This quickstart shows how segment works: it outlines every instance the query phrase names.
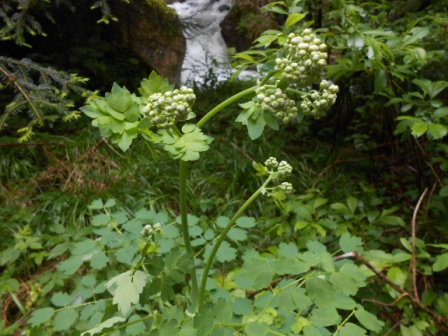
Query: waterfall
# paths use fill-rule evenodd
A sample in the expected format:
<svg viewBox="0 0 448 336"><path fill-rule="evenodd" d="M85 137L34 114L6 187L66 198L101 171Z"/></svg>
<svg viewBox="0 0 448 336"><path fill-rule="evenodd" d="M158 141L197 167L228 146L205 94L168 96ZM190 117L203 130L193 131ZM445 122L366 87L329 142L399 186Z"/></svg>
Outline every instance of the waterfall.
<svg viewBox="0 0 448 336"><path fill-rule="evenodd" d="M227 47L222 35L220 24L233 6L232 0L187 0L183 2L175 2L169 6L175 10L179 17L182 24L184 36L186 40L186 51L182 66L181 75L181 80L182 84L194 84L201 86L206 85L211 76L218 82L228 79L232 72L229 59L226 51Z"/></svg>

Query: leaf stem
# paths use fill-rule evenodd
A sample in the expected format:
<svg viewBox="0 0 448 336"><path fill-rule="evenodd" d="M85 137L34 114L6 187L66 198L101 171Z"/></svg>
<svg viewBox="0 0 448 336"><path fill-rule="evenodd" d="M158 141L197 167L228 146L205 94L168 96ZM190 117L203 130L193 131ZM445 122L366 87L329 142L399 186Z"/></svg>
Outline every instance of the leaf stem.
<svg viewBox="0 0 448 336"><path fill-rule="evenodd" d="M256 88L260 85L264 85L276 72L274 71L267 74L263 80L257 85L242 91L236 94L219 104L207 113L196 125L196 126L200 128L204 126L211 118L223 109L229 105L237 101L242 98L255 92Z"/></svg>
<svg viewBox="0 0 448 336"><path fill-rule="evenodd" d="M180 203L181 217L182 235L184 240L185 246L187 253L191 255L192 267L190 273L192 284L192 291L191 298L193 309L193 311L196 311L198 304L198 285L196 272L194 262L194 255L190 240L187 215L187 194L186 190L187 174L187 169L186 162L182 160L179 160L180 174L179 172L180 182L179 190L180 192Z"/></svg>
<svg viewBox="0 0 448 336"><path fill-rule="evenodd" d="M209 256L202 276L200 289L199 290L199 306L203 303L207 278L212 264L218 250L220 246L224 240L226 238L227 234L234 225L236 221L242 214L246 209L266 188L266 187L270 182L272 178L272 175L270 175L261 187L241 206L231 219L223 231L222 231Z"/></svg>

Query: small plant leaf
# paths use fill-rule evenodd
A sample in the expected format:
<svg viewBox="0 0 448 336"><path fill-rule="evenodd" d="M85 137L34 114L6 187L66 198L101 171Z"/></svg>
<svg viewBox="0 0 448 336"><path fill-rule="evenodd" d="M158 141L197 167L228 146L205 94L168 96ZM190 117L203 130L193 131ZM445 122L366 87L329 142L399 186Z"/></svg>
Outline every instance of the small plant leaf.
<svg viewBox="0 0 448 336"><path fill-rule="evenodd" d="M384 325L384 323L378 320L376 316L364 310L363 306L358 305L358 308L354 313L359 322L367 329L375 332L379 332L382 328Z"/></svg>
<svg viewBox="0 0 448 336"><path fill-rule="evenodd" d="M113 304L117 304L120 312L124 315L128 313L131 307L131 304L138 304L140 295L141 294L146 283L146 276L141 270L136 270L135 272L129 271L118 275L113 278L106 283L106 287L109 288L115 285L116 287L114 294Z"/></svg>
<svg viewBox="0 0 448 336"><path fill-rule="evenodd" d="M31 317L28 321L28 323L32 325L30 326L35 326L40 325L46 322L52 318L55 312L56 311L52 308L44 308L36 310L32 313Z"/></svg>
<svg viewBox="0 0 448 336"><path fill-rule="evenodd" d="M126 319L122 317L113 317L109 319L96 326L96 327L81 333L81 336L87 335L93 335L101 333L103 329L114 327L112 326L117 323L124 322Z"/></svg>

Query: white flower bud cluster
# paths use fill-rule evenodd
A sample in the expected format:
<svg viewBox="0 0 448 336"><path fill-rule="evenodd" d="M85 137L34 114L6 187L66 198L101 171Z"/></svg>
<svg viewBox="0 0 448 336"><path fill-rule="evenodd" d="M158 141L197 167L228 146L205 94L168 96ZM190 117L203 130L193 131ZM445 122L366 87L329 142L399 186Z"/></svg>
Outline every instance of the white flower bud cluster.
<svg viewBox="0 0 448 336"><path fill-rule="evenodd" d="M268 170L271 169L273 170L274 169L278 167L278 162L276 158L272 157L271 157L267 159L264 164Z"/></svg>
<svg viewBox="0 0 448 336"><path fill-rule="evenodd" d="M290 194L288 193L292 193L293 189L293 187L291 183L287 182L284 182L279 185L280 189L282 189L285 193Z"/></svg>
<svg viewBox="0 0 448 336"><path fill-rule="evenodd" d="M257 102L261 107L264 111L273 114L277 119L281 120L285 124L295 119L297 115L297 108L295 105L295 101L291 99L279 88L273 88L265 86L261 86L256 89L257 96L255 98Z"/></svg>
<svg viewBox="0 0 448 336"><path fill-rule="evenodd" d="M161 224L159 223L157 223L153 225L149 224L145 225L141 233L143 237L144 237L148 238L152 236L156 233L161 233L162 231Z"/></svg>
<svg viewBox="0 0 448 336"><path fill-rule="evenodd" d="M168 91L164 93L153 93L148 99L148 104L143 109L143 113L151 118L151 121L159 128L165 129L173 127L175 123L186 120L189 113L192 112L191 107L194 103L196 98L192 89L182 86L181 88L173 91Z"/></svg>
<svg viewBox="0 0 448 336"><path fill-rule="evenodd" d="M327 112L336 101L337 95L339 91L339 87L337 85L331 84L328 81L324 80L320 82L320 90L312 92L310 96L305 97L300 106L305 114L309 114L316 119L318 119Z"/></svg>
<svg viewBox="0 0 448 336"><path fill-rule="evenodd" d="M279 57L275 59L276 65L275 69L278 71L283 70L285 78L301 87L309 86L319 81L322 77L322 72L327 63L326 62L328 55L326 52L327 47L325 43L324 43L312 33L312 30L307 28L299 35L295 33L290 33L284 46L287 52L286 57Z"/></svg>
<svg viewBox="0 0 448 336"><path fill-rule="evenodd" d="M278 163L277 159L273 157L271 157L266 160L264 164L267 169L272 172L275 170L281 174L283 176L290 175L292 171L292 166L287 163L286 161L282 161Z"/></svg>
<svg viewBox="0 0 448 336"><path fill-rule="evenodd" d="M290 175L292 172L292 166L290 165L285 161L281 161L278 166L278 172L280 172L283 176Z"/></svg>

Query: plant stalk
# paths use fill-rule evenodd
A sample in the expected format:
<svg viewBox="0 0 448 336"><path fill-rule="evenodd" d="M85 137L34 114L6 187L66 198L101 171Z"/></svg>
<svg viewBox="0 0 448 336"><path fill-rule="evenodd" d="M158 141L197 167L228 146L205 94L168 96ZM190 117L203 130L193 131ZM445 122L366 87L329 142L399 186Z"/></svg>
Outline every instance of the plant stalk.
<svg viewBox="0 0 448 336"><path fill-rule="evenodd" d="M271 181L273 175L270 175L261 187L241 206L231 219L225 228L221 233L218 239L213 248L205 266L201 281L201 285L199 291L199 306L203 303L205 291L205 288L209 272L217 252L220 246L226 237L231 228L233 227L236 221L253 201L258 197Z"/></svg>
<svg viewBox="0 0 448 336"><path fill-rule="evenodd" d="M192 300L193 312L198 308L198 284L195 266L194 261L194 255L190 240L187 215L187 193L186 189L187 175L187 167L185 161L179 160L180 174L179 173L180 181L180 203L181 217L182 235L184 240L186 251L190 254L192 263L192 267L190 273L192 285L191 302Z"/></svg>
<svg viewBox="0 0 448 336"><path fill-rule="evenodd" d="M206 114L196 125L196 126L200 128L204 126L211 118L223 109L229 105L250 94L254 93L258 85L257 85L242 91L227 99L215 107ZM264 85L276 72L274 71L269 73L265 76L265 78L258 84L260 85Z"/></svg>

